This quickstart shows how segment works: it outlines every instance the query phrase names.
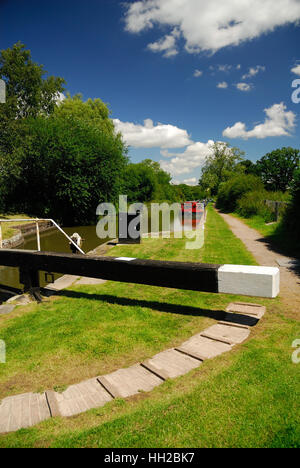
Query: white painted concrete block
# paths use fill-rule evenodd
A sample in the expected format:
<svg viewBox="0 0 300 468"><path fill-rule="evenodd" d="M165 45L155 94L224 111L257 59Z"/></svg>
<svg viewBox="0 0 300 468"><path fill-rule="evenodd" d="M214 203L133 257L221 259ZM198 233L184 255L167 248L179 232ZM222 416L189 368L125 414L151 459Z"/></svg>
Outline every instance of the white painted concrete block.
<svg viewBox="0 0 300 468"><path fill-rule="evenodd" d="M274 267L255 266L233 265L224 265L218 269L218 287L219 293L224 293L262 297L270 298L274 298L279 294L280 288L280 272L278 268Z"/></svg>

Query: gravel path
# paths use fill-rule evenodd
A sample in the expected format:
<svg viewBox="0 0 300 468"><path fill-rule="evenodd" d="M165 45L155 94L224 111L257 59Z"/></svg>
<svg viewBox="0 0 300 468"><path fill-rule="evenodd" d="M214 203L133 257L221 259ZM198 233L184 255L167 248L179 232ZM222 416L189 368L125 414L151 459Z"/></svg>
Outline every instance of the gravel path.
<svg viewBox="0 0 300 468"><path fill-rule="evenodd" d="M238 219L230 215L218 212L230 227L235 236L239 238L253 255L259 264L265 266L276 266L280 268L281 282L281 289L280 296L284 304L293 315L300 317L300 263L296 258L286 257L274 250L260 233L248 226Z"/></svg>

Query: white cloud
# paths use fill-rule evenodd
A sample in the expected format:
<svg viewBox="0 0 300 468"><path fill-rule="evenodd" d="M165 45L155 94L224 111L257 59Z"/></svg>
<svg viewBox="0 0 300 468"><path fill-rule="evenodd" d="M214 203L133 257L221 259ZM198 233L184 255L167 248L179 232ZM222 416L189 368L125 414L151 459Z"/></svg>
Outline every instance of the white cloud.
<svg viewBox="0 0 300 468"><path fill-rule="evenodd" d="M154 147L167 148L180 148L189 145L191 141L186 130L177 127L169 124L164 124L158 123L155 127L151 119L147 119L144 121L144 125L137 124L129 122L123 122L118 119L113 120L117 132L121 132L123 136L125 143L130 146L142 148L150 148Z"/></svg>
<svg viewBox="0 0 300 468"><path fill-rule="evenodd" d="M217 70L218 68L218 71L222 72L229 73L232 68L232 65L224 64L226 65L218 65Z"/></svg>
<svg viewBox="0 0 300 468"><path fill-rule="evenodd" d="M256 38L281 26L291 23L296 23L300 18L300 0L239 0L225 0L221 2L217 0L139 0L127 4L127 10L125 15L126 29L133 34L158 26L171 28L171 35L168 39L170 47L165 48L168 35L154 44L152 49L158 51L160 50L166 54L175 54L177 38L173 33L176 28L185 41L185 49L190 53L198 53L202 51L215 52L227 46L236 46L243 42Z"/></svg>
<svg viewBox="0 0 300 468"><path fill-rule="evenodd" d="M248 92L252 89L252 85L249 85L251 84L240 82L242 83L237 83L236 85L237 89L243 92Z"/></svg>
<svg viewBox="0 0 300 468"><path fill-rule="evenodd" d="M293 69L292 67L291 72L299 76L300 76L300 64L298 65L296 65Z"/></svg>
<svg viewBox="0 0 300 468"><path fill-rule="evenodd" d="M191 178L185 179L184 178L183 183L187 185L196 186L198 182L196 178L197 177L193 177Z"/></svg>
<svg viewBox="0 0 300 468"><path fill-rule="evenodd" d="M217 88L223 89L227 89L228 87L228 83L226 82L221 82L217 84Z"/></svg>
<svg viewBox="0 0 300 468"><path fill-rule="evenodd" d="M161 153L165 158L167 157L171 158L169 161L163 160L160 161L161 167L168 172L173 176L192 173L194 169L202 166L205 160L206 156L212 152L212 148L214 143L211 139L206 143L198 142L190 144L183 153L170 153L166 151L162 151Z"/></svg>
<svg viewBox="0 0 300 468"><path fill-rule="evenodd" d="M296 114L291 111L286 111L287 107L282 103L278 104L275 104L269 108L265 109L266 117L264 123L256 125L252 130L248 131L247 132L245 123L237 122L234 126L226 128L223 133L223 136L229 138L240 138L244 139L255 138L261 139L269 137L290 136L290 132L294 129L295 126Z"/></svg>
<svg viewBox="0 0 300 468"><path fill-rule="evenodd" d="M178 54L178 51L176 47L176 41L180 34L177 28L175 28L171 33L170 35L167 35L162 38L156 42L148 44L148 49L149 49L154 52L164 52L163 56L168 58L174 56Z"/></svg>
<svg viewBox="0 0 300 468"><path fill-rule="evenodd" d="M258 65L255 67L250 67L248 73L243 75L242 78L244 80L248 78L250 78L256 76L260 71L263 72L267 69L266 68L265 66Z"/></svg>
<svg viewBox="0 0 300 468"><path fill-rule="evenodd" d="M196 77L197 78L202 76L203 75L203 71L196 69L194 73L194 77Z"/></svg>

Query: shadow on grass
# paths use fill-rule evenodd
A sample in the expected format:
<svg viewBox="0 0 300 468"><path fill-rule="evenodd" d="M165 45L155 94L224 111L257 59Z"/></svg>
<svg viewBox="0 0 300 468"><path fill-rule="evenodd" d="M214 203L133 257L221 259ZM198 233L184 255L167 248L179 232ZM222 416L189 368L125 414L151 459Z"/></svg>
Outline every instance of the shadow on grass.
<svg viewBox="0 0 300 468"><path fill-rule="evenodd" d="M142 307L154 310L160 312L191 316L200 317L200 316L210 318L219 321L225 321L237 324L246 325L251 327L256 325L259 319L240 314L235 314L219 310L215 310L203 309L195 307L176 304L172 304L164 302L141 300L115 296L104 294L91 294L79 291L64 290L57 293L57 295L74 299L81 299L94 300L122 306L137 307Z"/></svg>

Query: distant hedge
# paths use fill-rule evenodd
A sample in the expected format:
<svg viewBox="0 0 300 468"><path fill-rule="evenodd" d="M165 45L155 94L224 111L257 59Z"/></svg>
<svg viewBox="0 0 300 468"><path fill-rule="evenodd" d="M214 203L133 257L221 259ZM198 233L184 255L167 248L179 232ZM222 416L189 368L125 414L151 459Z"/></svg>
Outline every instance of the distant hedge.
<svg viewBox="0 0 300 468"><path fill-rule="evenodd" d="M264 188L263 184L260 178L254 175L248 174L240 174L230 179L226 182L221 184L218 193L216 205L217 207L226 211L235 211L238 207L238 201L245 193L260 190L262 191Z"/></svg>
<svg viewBox="0 0 300 468"><path fill-rule="evenodd" d="M300 217L299 213L300 203L300 168L295 172L294 179L291 194L292 192L292 199L290 204L282 221L283 226L289 231L298 239L300 245Z"/></svg>

